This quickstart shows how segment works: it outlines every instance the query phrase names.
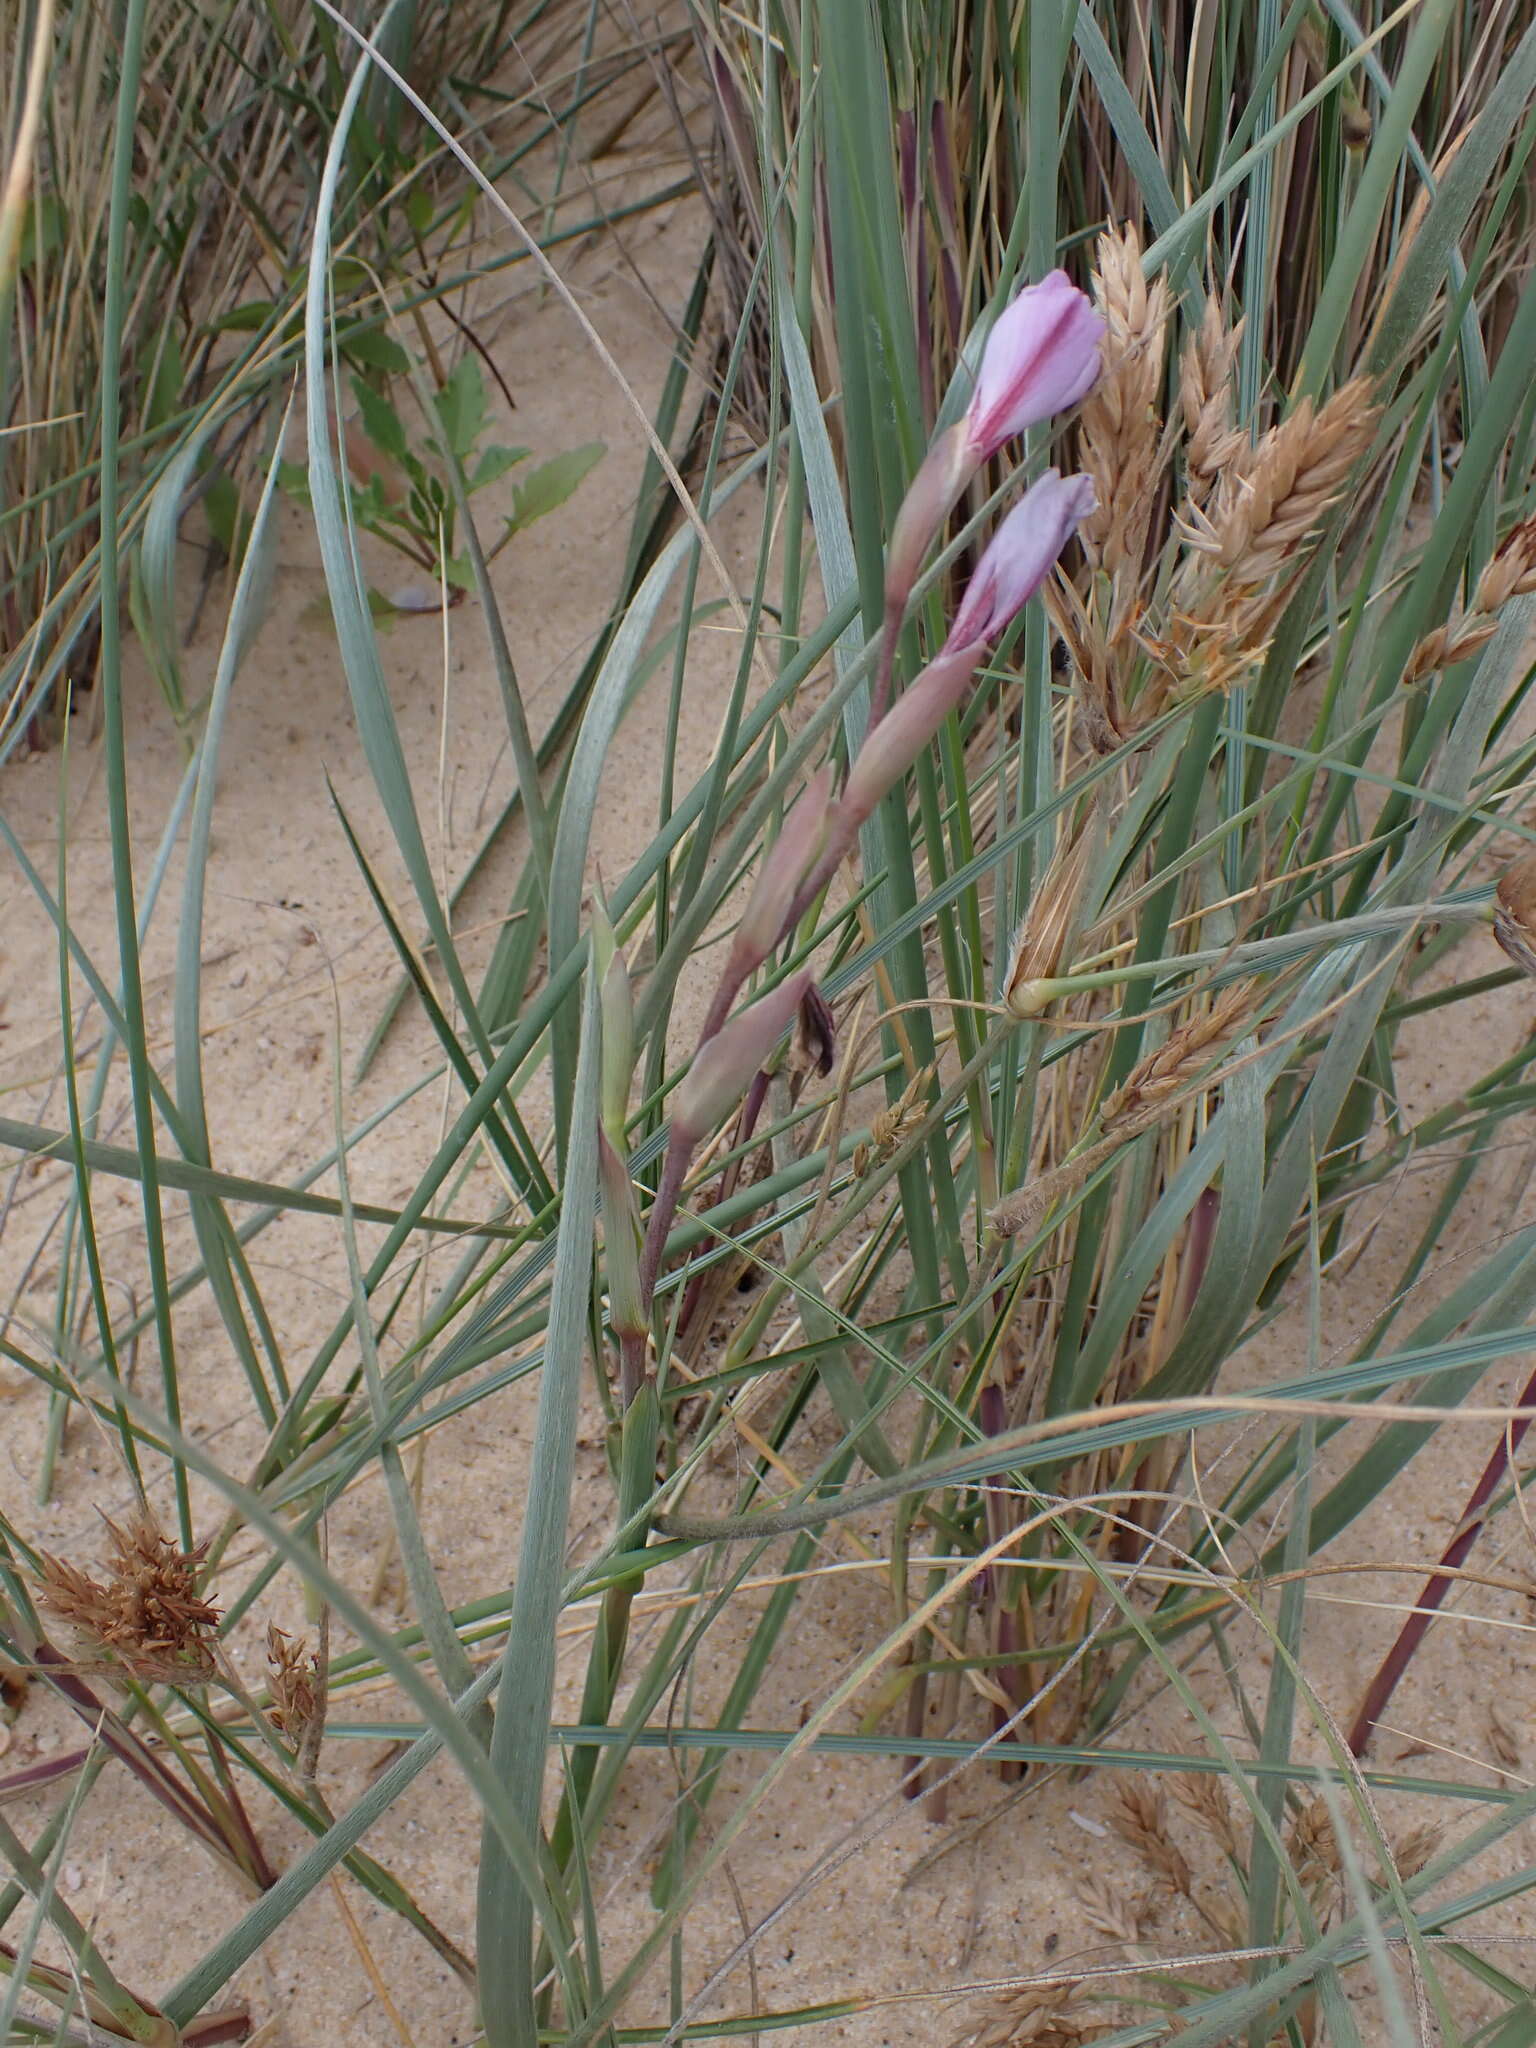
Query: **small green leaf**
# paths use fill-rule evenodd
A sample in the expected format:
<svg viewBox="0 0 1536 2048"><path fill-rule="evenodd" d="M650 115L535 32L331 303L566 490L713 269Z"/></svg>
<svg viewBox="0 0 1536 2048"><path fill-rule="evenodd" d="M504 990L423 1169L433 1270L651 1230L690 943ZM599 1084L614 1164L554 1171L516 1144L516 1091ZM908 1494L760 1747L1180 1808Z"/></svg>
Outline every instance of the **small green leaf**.
<svg viewBox="0 0 1536 2048"><path fill-rule="evenodd" d="M301 463L282 460L278 468L278 482L283 491L300 503L309 504L309 489L307 466Z"/></svg>
<svg viewBox="0 0 1536 2048"><path fill-rule="evenodd" d="M406 433L398 415L386 399L358 375L351 378L351 387L358 405L361 424L366 437L380 453L403 465L409 459Z"/></svg>
<svg viewBox="0 0 1536 2048"><path fill-rule="evenodd" d="M274 302L270 299L259 298L250 300L215 319L209 326L209 332L258 332L268 324L274 314Z"/></svg>
<svg viewBox="0 0 1536 2048"><path fill-rule="evenodd" d="M153 375L145 400L143 425L151 430L163 425L179 409L185 382L185 368L178 337L172 328L152 332L148 338L142 362L143 373Z"/></svg>
<svg viewBox="0 0 1536 2048"><path fill-rule="evenodd" d="M434 212L434 203L431 195L423 181L417 181L406 195L405 210L408 222L414 235L419 239L425 239L432 223Z"/></svg>
<svg viewBox="0 0 1536 2048"><path fill-rule="evenodd" d="M434 403L450 450L462 462L472 451L484 424L485 404L484 384L479 361L471 354L465 354L460 360L435 397Z"/></svg>
<svg viewBox="0 0 1536 2048"><path fill-rule="evenodd" d="M473 494L494 482L529 455L531 451L524 447L511 447L493 444L483 451L468 479L468 488Z"/></svg>
<svg viewBox="0 0 1536 2048"><path fill-rule="evenodd" d="M606 453L606 444L593 442L575 448L538 465L517 487L507 525L507 535L519 532L564 504Z"/></svg>
<svg viewBox="0 0 1536 2048"><path fill-rule="evenodd" d="M410 358L405 349L379 328L360 325L344 331L338 338L341 351L346 360L354 366L402 376L410 370Z"/></svg>

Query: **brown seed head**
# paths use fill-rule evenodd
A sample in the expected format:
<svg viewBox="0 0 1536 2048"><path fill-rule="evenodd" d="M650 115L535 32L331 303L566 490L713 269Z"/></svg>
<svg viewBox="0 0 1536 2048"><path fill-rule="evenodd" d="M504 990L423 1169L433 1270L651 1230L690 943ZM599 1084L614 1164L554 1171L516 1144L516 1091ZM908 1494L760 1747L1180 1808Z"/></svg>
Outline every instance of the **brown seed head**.
<svg viewBox="0 0 1536 2048"><path fill-rule="evenodd" d="M1496 885L1496 905L1493 924L1494 938L1508 956L1527 974L1536 977L1536 851L1523 857L1506 870Z"/></svg>
<svg viewBox="0 0 1536 2048"><path fill-rule="evenodd" d="M1342 1858L1334 1825L1326 1802L1317 1798L1302 1808L1291 1828L1288 1846L1292 1862L1299 1880L1310 1889L1331 1884L1342 1869Z"/></svg>
<svg viewBox="0 0 1536 2048"><path fill-rule="evenodd" d="M1494 614L1514 597L1536 591L1536 516L1518 523L1510 532L1482 572L1475 589L1472 610Z"/></svg>
<svg viewBox="0 0 1536 2048"><path fill-rule="evenodd" d="M1393 1863L1400 1880L1407 1880L1419 1874L1427 1865L1440 1845L1443 1835L1443 1828L1435 1822L1426 1822L1417 1825L1406 1832L1393 1843ZM1384 1885L1387 1879L1383 1875L1381 1880Z"/></svg>
<svg viewBox="0 0 1536 2048"><path fill-rule="evenodd" d="M267 1631L267 1650L271 1704L267 1715L274 1726L299 1745L315 1719L318 1698L319 1670L318 1656L309 1650L307 1637L297 1639L271 1623Z"/></svg>
<svg viewBox="0 0 1536 2048"><path fill-rule="evenodd" d="M42 1598L47 1608L94 1640L105 1653L135 1676L150 1682L201 1683L214 1674L211 1639L220 1617L219 1610L198 1594L198 1574L208 1549L207 1541L184 1553L161 1533L148 1510L142 1508L125 1527L103 1516L110 1546L102 1580L94 1579L62 1559L42 1554Z"/></svg>

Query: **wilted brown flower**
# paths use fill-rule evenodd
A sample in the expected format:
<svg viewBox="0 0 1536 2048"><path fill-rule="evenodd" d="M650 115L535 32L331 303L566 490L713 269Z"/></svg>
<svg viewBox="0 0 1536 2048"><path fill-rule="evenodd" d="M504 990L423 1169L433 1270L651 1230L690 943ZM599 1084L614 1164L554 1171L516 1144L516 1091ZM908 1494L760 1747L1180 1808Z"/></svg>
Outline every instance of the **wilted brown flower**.
<svg viewBox="0 0 1536 2048"><path fill-rule="evenodd" d="M151 1682L200 1683L212 1676L215 1668L210 1639L220 1618L219 1610L198 1593L198 1573L209 1547L207 1540L184 1553L163 1535L147 1508L140 1508L125 1527L102 1515L111 1542L102 1580L96 1580L61 1558L42 1553L42 1595L45 1606L98 1643L107 1656L136 1677Z"/></svg>

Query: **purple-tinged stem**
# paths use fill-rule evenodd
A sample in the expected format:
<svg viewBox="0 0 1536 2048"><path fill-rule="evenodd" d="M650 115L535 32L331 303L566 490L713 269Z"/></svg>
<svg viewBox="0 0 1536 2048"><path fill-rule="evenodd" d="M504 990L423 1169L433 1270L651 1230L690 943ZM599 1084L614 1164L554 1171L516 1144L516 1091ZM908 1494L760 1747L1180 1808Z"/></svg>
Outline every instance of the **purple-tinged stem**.
<svg viewBox="0 0 1536 2048"><path fill-rule="evenodd" d="M120 1759L141 1782L191 1832L226 1859L244 1869L234 1845L201 1800L184 1788L147 1746L96 1693L70 1670L67 1659L50 1644L42 1641L34 1649L34 1660L48 1681L92 1729L103 1746Z"/></svg>
<svg viewBox="0 0 1536 2048"><path fill-rule="evenodd" d="M734 1144L738 1148L750 1141L767 1096L770 1076L760 1069L754 1077L738 1117ZM687 1331L698 1308L706 1278L704 1271L696 1271L688 1281L678 1319L679 1336ZM739 1157L730 1162L722 1172L709 1208L717 1208L730 1198L740 1177L743 1162Z"/></svg>
<svg viewBox="0 0 1536 2048"><path fill-rule="evenodd" d="M1454 1581L1449 1574L1462 1563L1485 1526L1487 1504L1509 1468L1512 1458L1529 1427L1529 1416L1509 1423L1470 1495L1455 1534L1440 1558L1438 1570L1430 1576L1391 1648L1372 1679L1349 1734L1351 1753L1362 1755L1390 1699ZM1522 1391L1517 1406L1527 1408L1536 1402L1536 1375L1534 1371Z"/></svg>

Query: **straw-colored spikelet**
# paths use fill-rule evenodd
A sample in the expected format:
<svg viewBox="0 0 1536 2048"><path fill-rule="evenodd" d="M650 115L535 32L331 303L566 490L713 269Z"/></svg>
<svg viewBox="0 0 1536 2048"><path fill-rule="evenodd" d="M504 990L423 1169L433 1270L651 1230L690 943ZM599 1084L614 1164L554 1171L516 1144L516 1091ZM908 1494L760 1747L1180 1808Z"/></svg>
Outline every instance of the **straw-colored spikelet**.
<svg viewBox="0 0 1536 2048"><path fill-rule="evenodd" d="M1075 1900L1090 1928L1113 1942L1132 1948L1142 1940L1158 1919L1158 1902L1154 1890L1131 1892L1126 1888L1107 1882L1089 1870L1079 1874L1072 1887Z"/></svg>
<svg viewBox="0 0 1536 2048"><path fill-rule="evenodd" d="M1225 572L1231 584L1248 590L1295 566L1296 552L1344 491L1358 461L1373 436L1378 408L1370 401L1370 381L1359 377L1344 386L1318 410L1307 398L1251 447L1237 447L1221 470L1215 502L1209 515L1197 514L1186 524L1187 539Z"/></svg>
<svg viewBox="0 0 1536 2048"><path fill-rule="evenodd" d="M1451 667L1480 653L1498 629L1500 611L1514 597L1536 591L1536 519L1528 519L1515 527L1486 566L1476 584L1470 606L1458 621L1435 628L1418 642L1404 672L1404 683L1413 683L1438 670Z"/></svg>
<svg viewBox="0 0 1536 2048"><path fill-rule="evenodd" d="M1037 1016L1052 998L1050 987L1077 921L1079 900L1090 855L1100 840L1091 823L1080 828L1076 836L1058 848L1035 893L1025 919L1014 938L1004 985L1004 1001L1012 1015L1021 1019Z"/></svg>
<svg viewBox="0 0 1536 2048"><path fill-rule="evenodd" d="M1077 1982L1065 1979L1042 1985L1023 1985L1000 1996L971 2029L954 2038L950 2048L1077 2048L1094 2036L1072 2013Z"/></svg>
<svg viewBox="0 0 1536 2048"><path fill-rule="evenodd" d="M1167 640L1154 647L1167 680L1150 691L1148 707L1156 711L1170 698L1188 698L1228 687L1260 660L1317 528L1347 488L1358 463L1373 438L1378 412L1364 378L1350 381L1319 409L1307 398L1251 447L1238 436L1227 437L1214 487L1204 499L1193 488L1178 512L1178 528L1189 552L1175 590L1173 620Z"/></svg>
<svg viewBox="0 0 1536 2048"><path fill-rule="evenodd" d="M1123 1085L1105 1099L1102 1121L1107 1135L1157 1109L1184 1090L1208 1065L1213 1052L1237 1035L1252 1008L1256 991L1252 982L1240 982L1225 990L1208 1009L1197 1013L1171 1033L1162 1045L1139 1062Z"/></svg>
<svg viewBox="0 0 1536 2048"><path fill-rule="evenodd" d="M1243 322L1228 330L1214 299L1207 299L1200 329L1187 340L1180 361L1179 399L1186 432L1185 462L1192 497L1199 501L1241 445L1233 416L1232 381Z"/></svg>
<svg viewBox="0 0 1536 2048"><path fill-rule="evenodd" d="M1229 988L1216 1002L1173 1032L1161 1047L1141 1061L1122 1086L1107 1097L1102 1109L1102 1136L998 1202L988 1214L988 1226L1001 1237L1013 1237L1037 1227L1056 1203L1065 1200L1127 1143L1157 1125L1191 1091L1204 1088L1201 1079L1211 1064L1213 1052L1242 1032L1256 996L1255 984L1244 982Z"/></svg>
<svg viewBox="0 0 1536 2048"><path fill-rule="evenodd" d="M1221 1777L1211 1772L1180 1773L1172 1779L1170 1788L1175 1798L1229 1858L1237 1859L1242 1852L1225 1783Z"/></svg>
<svg viewBox="0 0 1536 2048"><path fill-rule="evenodd" d="M213 1675L215 1667L211 1644L220 1611L198 1593L198 1574L208 1548L207 1541L184 1553L162 1534L147 1509L141 1509L124 1527L103 1516L111 1544L102 1579L95 1579L59 1557L42 1554L42 1599L46 1606L134 1676L150 1682L201 1683Z"/></svg>
<svg viewBox="0 0 1536 2048"><path fill-rule="evenodd" d="M1081 464L1094 483L1096 507L1078 530L1090 566L1138 577L1160 468L1161 421L1158 410L1171 299L1161 274L1149 285L1143 273L1140 239L1134 227L1127 224L1100 237L1093 277L1096 297L1106 323L1101 378L1083 404L1080 420Z"/></svg>
<svg viewBox="0 0 1536 2048"><path fill-rule="evenodd" d="M1110 1826L1129 1847L1158 1886L1175 1895L1189 1897L1193 1891L1193 1876L1189 1863L1169 1829L1166 1796L1162 1787L1133 1777L1120 1785L1114 1796L1109 1816Z"/></svg>

